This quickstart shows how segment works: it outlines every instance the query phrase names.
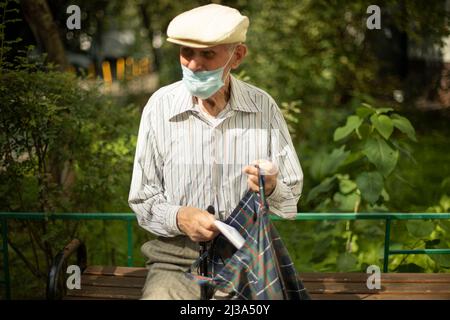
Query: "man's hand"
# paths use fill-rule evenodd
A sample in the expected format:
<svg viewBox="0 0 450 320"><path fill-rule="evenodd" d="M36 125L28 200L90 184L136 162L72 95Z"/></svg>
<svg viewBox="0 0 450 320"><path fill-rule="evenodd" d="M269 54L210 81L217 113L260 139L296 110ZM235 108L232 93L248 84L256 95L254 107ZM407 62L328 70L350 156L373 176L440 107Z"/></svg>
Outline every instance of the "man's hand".
<svg viewBox="0 0 450 320"><path fill-rule="evenodd" d="M198 208L192 207L181 207L177 214L177 222L179 229L187 235L191 240L195 242L199 242L208 241L214 239L218 234L220 232L215 225L214 222L216 220L214 216L206 211Z"/></svg>
<svg viewBox="0 0 450 320"><path fill-rule="evenodd" d="M277 183L278 171L277 167L272 163L266 160L257 160L252 162L252 165L243 167L243 172L248 175L247 183L249 188L253 191L258 192L259 190L258 169L253 165L258 164L263 175L265 180L265 188L264 190L267 197L272 193L275 188Z"/></svg>

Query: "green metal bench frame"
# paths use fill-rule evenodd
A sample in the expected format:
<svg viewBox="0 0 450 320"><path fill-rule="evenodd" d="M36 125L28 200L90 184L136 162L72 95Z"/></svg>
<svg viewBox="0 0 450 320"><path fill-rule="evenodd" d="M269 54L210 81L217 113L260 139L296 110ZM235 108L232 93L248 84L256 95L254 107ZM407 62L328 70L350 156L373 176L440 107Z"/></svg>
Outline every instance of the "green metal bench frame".
<svg viewBox="0 0 450 320"><path fill-rule="evenodd" d="M8 212L0 212L1 233L2 237L3 268L4 278L0 283L6 287L6 300L11 297L7 237L8 239L8 219L31 220L109 220L119 220L127 222L127 266L133 267L133 240L132 223L136 221L135 213L50 213ZM385 220L384 249L383 272L388 273L389 255L408 254L450 254L450 249L436 249L390 250L391 226L392 220L416 220L439 219L450 219L450 213L298 213L294 220L301 221L347 220ZM272 214L271 219L274 221L288 221Z"/></svg>

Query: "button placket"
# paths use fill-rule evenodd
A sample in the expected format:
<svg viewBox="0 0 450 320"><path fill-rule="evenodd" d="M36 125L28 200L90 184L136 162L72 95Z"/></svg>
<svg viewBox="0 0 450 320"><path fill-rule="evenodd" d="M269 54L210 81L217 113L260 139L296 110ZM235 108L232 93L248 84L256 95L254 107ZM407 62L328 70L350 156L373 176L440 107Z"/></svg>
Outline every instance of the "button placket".
<svg viewBox="0 0 450 320"><path fill-rule="evenodd" d="M219 184L219 168L218 147L220 131L221 130L216 127L211 129L211 133L212 137L211 138L211 146L212 168L212 182L214 199L216 208L216 212L218 213L218 218L221 219L220 214L220 202L219 189L220 191Z"/></svg>

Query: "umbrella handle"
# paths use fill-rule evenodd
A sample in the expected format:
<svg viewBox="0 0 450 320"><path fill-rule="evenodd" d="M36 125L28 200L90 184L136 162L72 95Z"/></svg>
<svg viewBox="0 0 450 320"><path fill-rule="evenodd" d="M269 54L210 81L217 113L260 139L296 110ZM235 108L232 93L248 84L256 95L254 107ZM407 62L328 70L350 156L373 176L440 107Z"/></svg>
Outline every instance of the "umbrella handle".
<svg viewBox="0 0 450 320"><path fill-rule="evenodd" d="M268 208L268 206L265 195L265 179L263 174L261 174L261 170L258 164L253 165L257 168L258 172L259 190L259 191L261 198L262 203L267 210Z"/></svg>
<svg viewBox="0 0 450 320"><path fill-rule="evenodd" d="M206 276L207 274L207 259L203 259L205 260L201 262L200 267L200 271L201 275ZM207 250L208 242L200 242L200 256L202 256ZM211 214L213 215L215 214L215 210L213 206L211 205L209 205L206 211Z"/></svg>
<svg viewBox="0 0 450 320"><path fill-rule="evenodd" d="M206 277L207 276L208 268L208 258L209 257L205 256L208 250L208 242L201 242L200 245L200 257L204 256L203 260L200 263L200 273L201 275ZM202 286L201 284L201 300L206 300L210 298L209 289L208 291L209 288L207 284L203 284ZM213 206L209 205L206 211L213 215L215 214L215 210Z"/></svg>

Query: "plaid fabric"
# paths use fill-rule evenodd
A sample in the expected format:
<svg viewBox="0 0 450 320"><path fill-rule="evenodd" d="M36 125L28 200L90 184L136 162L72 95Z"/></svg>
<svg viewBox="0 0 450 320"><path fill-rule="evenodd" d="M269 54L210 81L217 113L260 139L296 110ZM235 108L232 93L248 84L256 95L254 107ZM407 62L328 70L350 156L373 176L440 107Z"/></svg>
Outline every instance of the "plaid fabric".
<svg viewBox="0 0 450 320"><path fill-rule="evenodd" d="M300 299L311 299L298 276L287 250L268 216L268 210L267 203L261 198L260 193L248 191L225 222L236 228L246 240L242 248L238 250L221 234L213 241L207 252L196 261L192 267L197 267L204 258L208 259L208 276L204 277L187 272L187 276L202 285L209 285L218 290L231 294L233 299L265 300Z"/></svg>

